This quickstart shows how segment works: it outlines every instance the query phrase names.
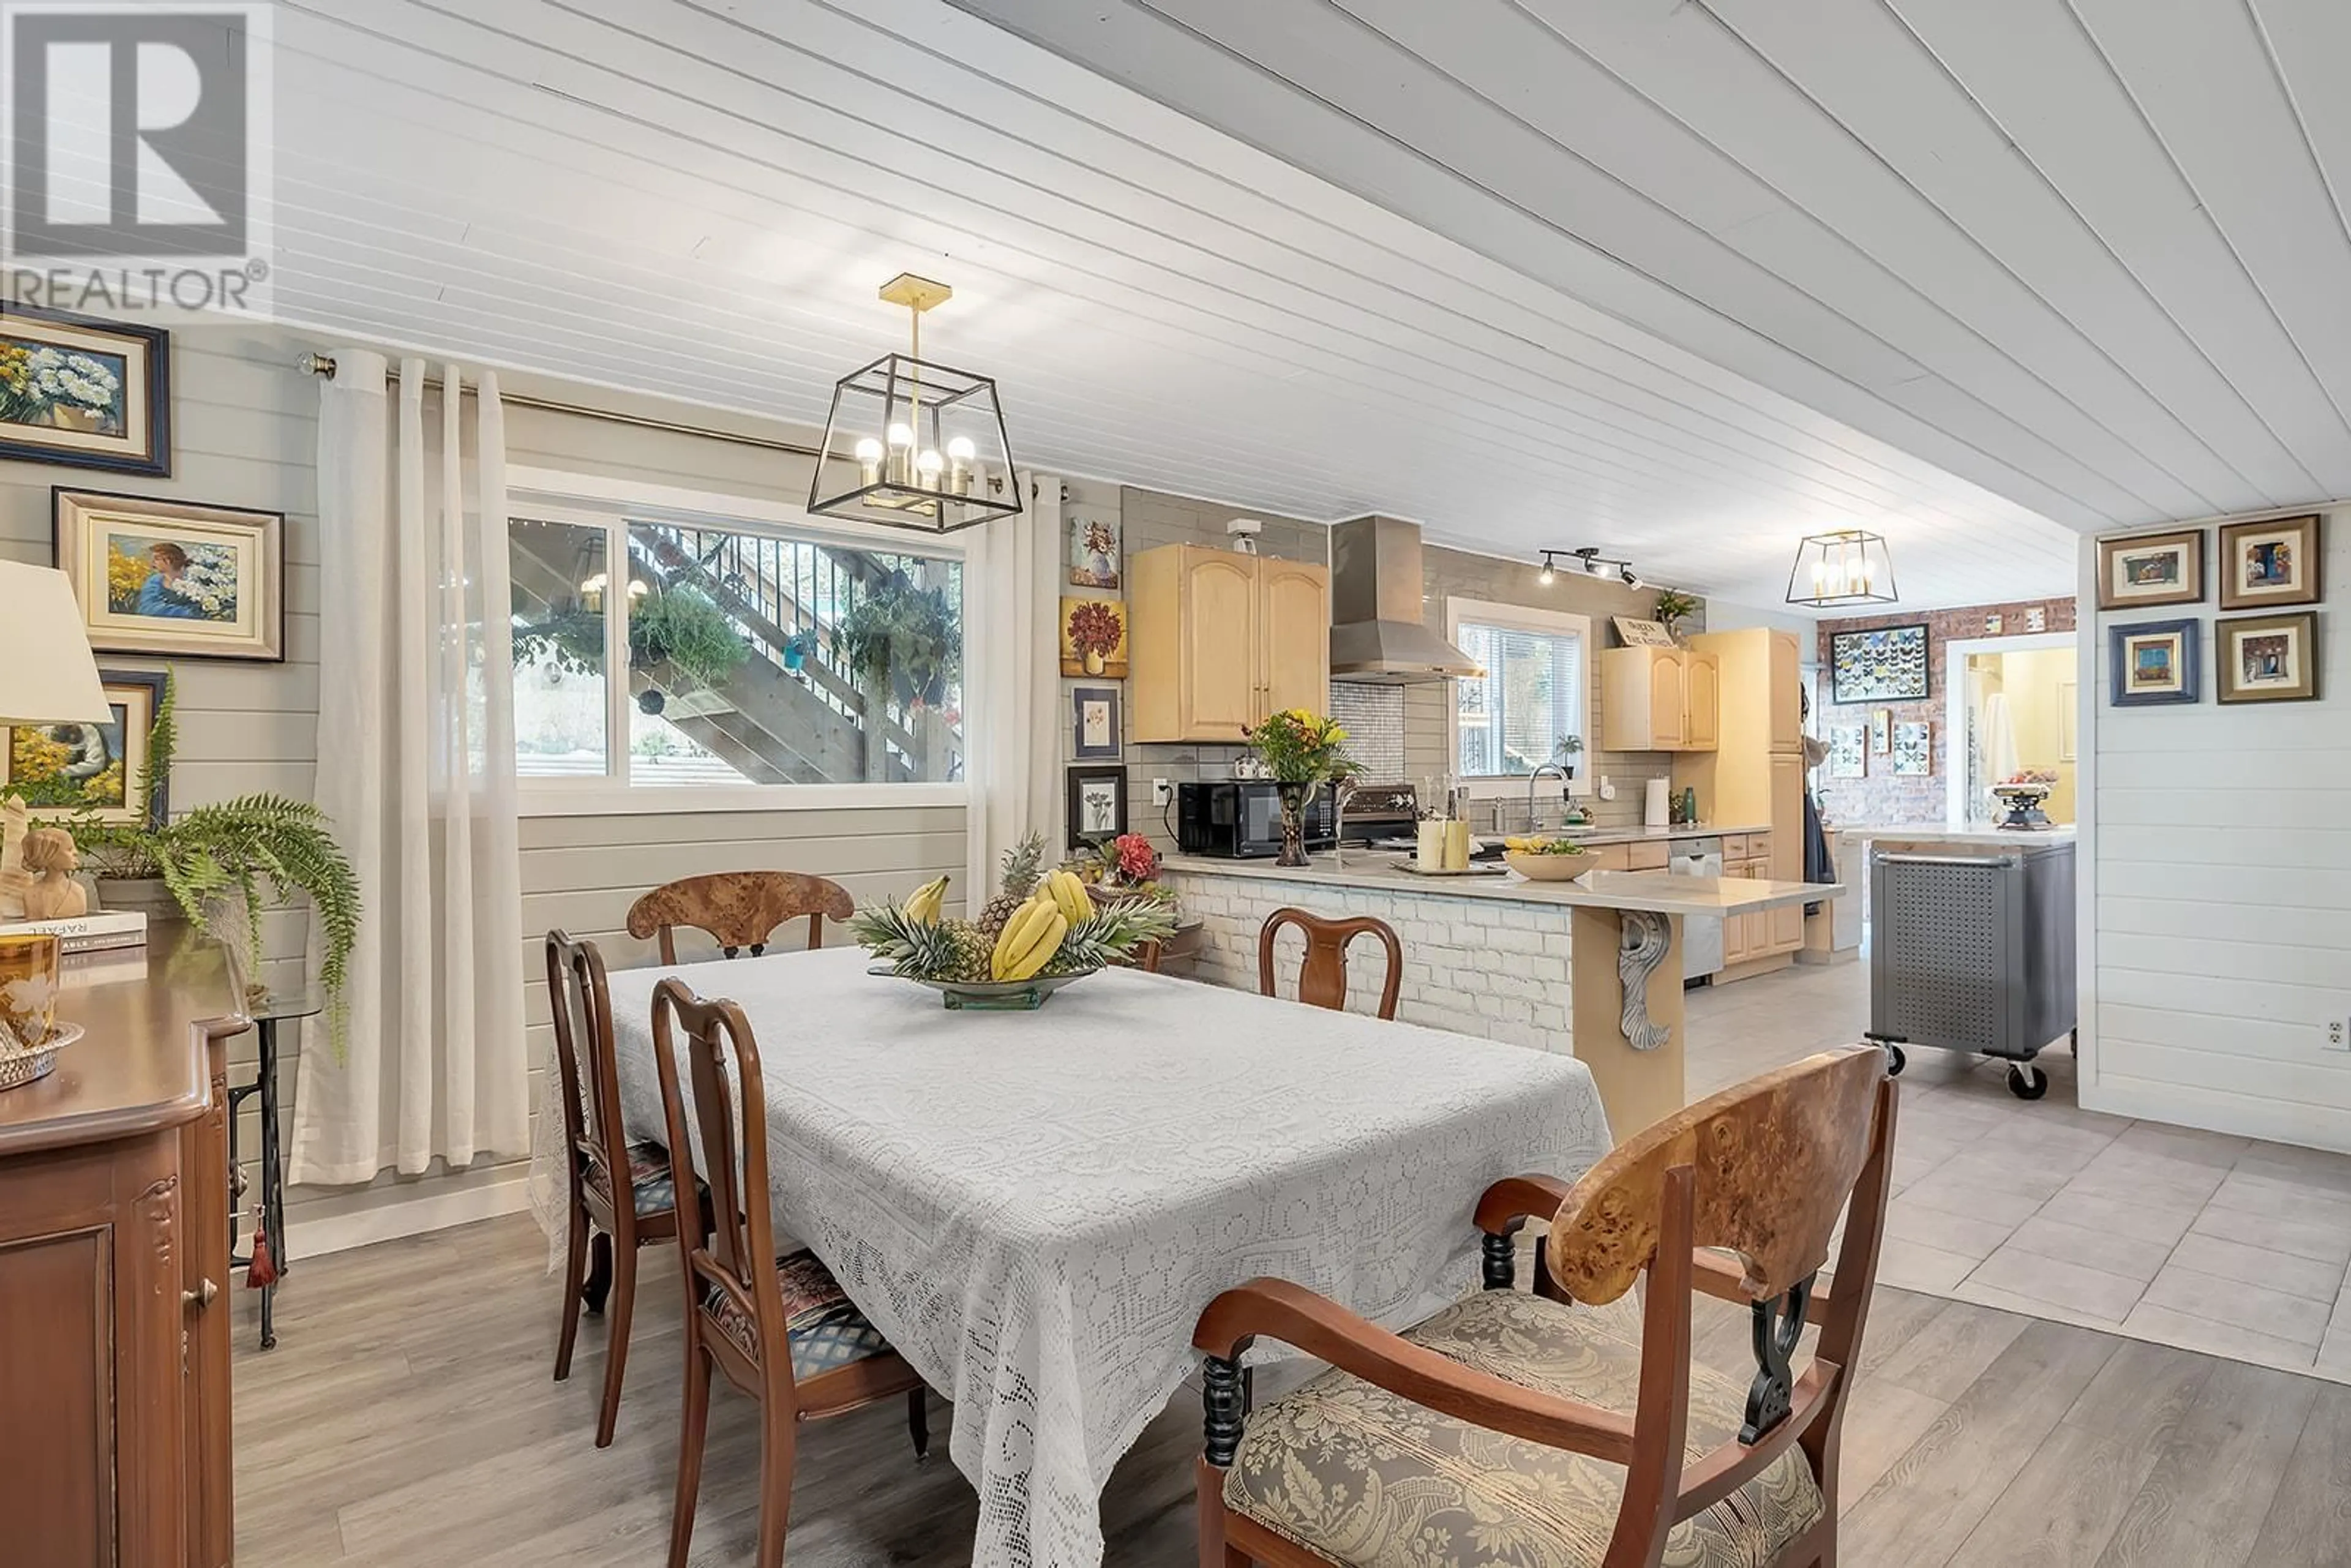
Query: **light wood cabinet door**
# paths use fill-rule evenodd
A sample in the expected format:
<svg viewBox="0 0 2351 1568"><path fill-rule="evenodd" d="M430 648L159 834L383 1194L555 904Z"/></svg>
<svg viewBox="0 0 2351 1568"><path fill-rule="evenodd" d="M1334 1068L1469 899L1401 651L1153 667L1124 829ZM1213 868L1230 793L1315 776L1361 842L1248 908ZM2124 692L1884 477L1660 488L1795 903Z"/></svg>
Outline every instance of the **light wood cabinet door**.
<svg viewBox="0 0 2351 1568"><path fill-rule="evenodd" d="M1684 709L1686 716L1681 748L1692 751L1714 751L1719 744L1720 662L1717 653L1691 652L1684 656Z"/></svg>
<svg viewBox="0 0 2351 1568"><path fill-rule="evenodd" d="M1769 686L1768 710L1770 717L1769 747L1774 751L1800 751L1802 740L1801 705L1801 654L1798 642L1793 633L1773 631L1769 633L1768 672Z"/></svg>
<svg viewBox="0 0 2351 1568"><path fill-rule="evenodd" d="M1766 915L1769 951L1773 954L1793 953L1803 946L1803 904L1792 904L1770 910Z"/></svg>
<svg viewBox="0 0 2351 1568"><path fill-rule="evenodd" d="M1255 560L1222 550L1185 550L1179 581L1179 724L1183 738L1239 741L1262 714Z"/></svg>
<svg viewBox="0 0 2351 1568"><path fill-rule="evenodd" d="M1680 650L1652 650L1649 676L1650 736L1655 749L1678 749L1685 744L1687 712L1685 662Z"/></svg>
<svg viewBox="0 0 2351 1568"><path fill-rule="evenodd" d="M1330 696L1330 627L1328 572L1322 567L1305 563L1260 558L1257 564L1258 630L1259 641L1259 704L1257 718L1293 707L1322 715L1328 710Z"/></svg>

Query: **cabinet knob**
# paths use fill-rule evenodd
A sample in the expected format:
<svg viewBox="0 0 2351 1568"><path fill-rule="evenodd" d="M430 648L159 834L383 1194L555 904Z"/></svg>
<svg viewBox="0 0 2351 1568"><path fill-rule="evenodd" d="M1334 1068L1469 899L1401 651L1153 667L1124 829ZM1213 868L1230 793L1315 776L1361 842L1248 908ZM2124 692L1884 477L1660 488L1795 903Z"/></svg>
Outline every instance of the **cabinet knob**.
<svg viewBox="0 0 2351 1568"><path fill-rule="evenodd" d="M218 1297L218 1286L208 1278L202 1281L199 1288L183 1291L183 1308L199 1311L209 1308Z"/></svg>

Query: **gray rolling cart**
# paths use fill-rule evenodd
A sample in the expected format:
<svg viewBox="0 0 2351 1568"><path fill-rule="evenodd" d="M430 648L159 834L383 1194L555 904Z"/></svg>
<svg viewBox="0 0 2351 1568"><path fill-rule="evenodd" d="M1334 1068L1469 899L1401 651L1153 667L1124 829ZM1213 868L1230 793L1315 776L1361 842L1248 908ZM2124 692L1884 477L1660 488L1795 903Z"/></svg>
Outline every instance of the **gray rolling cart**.
<svg viewBox="0 0 2351 1568"><path fill-rule="evenodd" d="M2021 1099L2036 1100L2046 1092L2048 1078L2032 1061L2043 1048L2063 1037L2071 1040L2077 1023L2074 845L2064 844L1883 852L1872 866L1872 988L1870 1039L1888 1047L1895 1074L1906 1065L1905 1047L1926 1046L2008 1060L2010 1087Z"/></svg>

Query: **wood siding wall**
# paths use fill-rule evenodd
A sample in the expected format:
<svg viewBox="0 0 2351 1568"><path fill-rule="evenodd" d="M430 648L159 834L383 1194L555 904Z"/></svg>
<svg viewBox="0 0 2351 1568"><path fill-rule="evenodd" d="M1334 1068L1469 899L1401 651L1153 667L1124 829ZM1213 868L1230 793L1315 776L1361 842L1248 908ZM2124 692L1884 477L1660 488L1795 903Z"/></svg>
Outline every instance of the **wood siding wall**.
<svg viewBox="0 0 2351 1568"><path fill-rule="evenodd" d="M2094 778L2095 947L2084 950L2095 1005L2094 1082L2085 1087L2085 1104L2249 1134L2351 1151L2351 1053L2325 1049L2324 1021L2351 1015L2351 638L2335 604L2351 591L2351 507L2325 515L2324 584L2329 603L2318 605L2319 702L2218 706L2213 653L2217 588L2204 605L2095 614L2085 632L2084 667L2095 741ZM2118 623L2194 615L2203 623L2204 700L2195 707L2110 707L2109 628Z"/></svg>

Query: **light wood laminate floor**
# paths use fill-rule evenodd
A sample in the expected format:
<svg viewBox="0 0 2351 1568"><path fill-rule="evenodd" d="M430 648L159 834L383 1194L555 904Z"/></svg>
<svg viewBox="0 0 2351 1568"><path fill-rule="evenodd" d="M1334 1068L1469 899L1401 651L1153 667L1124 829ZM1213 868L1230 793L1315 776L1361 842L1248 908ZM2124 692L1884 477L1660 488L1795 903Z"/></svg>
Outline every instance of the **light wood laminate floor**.
<svg viewBox="0 0 2351 1568"><path fill-rule="evenodd" d="M674 1255L649 1249L617 1442L601 1453L591 1446L604 1329L588 1319L569 1383L550 1381L559 1291L537 1230L520 1216L297 1263L277 1301L278 1349L254 1351L255 1298L238 1291L235 1405L239 1562L254 1565L397 1565L401 1568L648 1565L664 1563L674 1471L680 1301ZM2095 1564L2112 1568L2297 1568L2351 1563L2351 1388L1959 1301L1881 1290L1844 1444L1845 1563L1864 1568ZM789 1561L799 1568L949 1568L967 1562L975 1512L971 1490L946 1455L946 1412L934 1412L938 1448L918 1466L894 1402L816 1427L801 1441ZM1104 1494L1112 1564L1188 1568L1196 1561L1189 1498L1199 1413L1186 1390L1131 1451ZM722 1389L716 1396L694 1562L716 1566L749 1560L758 1504L752 1406ZM1744 1315L1706 1300L1700 1358L1733 1370L1746 1361Z"/></svg>

